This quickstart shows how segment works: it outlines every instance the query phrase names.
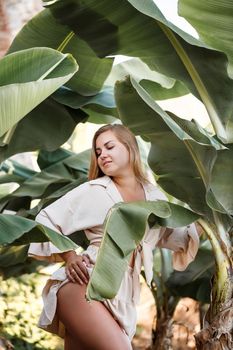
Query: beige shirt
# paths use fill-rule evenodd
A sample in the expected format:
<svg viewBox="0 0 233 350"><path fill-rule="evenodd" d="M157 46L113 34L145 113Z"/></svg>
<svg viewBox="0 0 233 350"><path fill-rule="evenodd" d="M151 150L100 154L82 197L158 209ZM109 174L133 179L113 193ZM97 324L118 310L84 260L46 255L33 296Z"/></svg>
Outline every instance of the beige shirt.
<svg viewBox="0 0 233 350"><path fill-rule="evenodd" d="M36 221L52 229L65 235L69 235L76 231L84 230L85 233L91 244L95 242L101 242L103 235L103 223L108 212L116 202L124 202L117 188L109 176L103 176L103 177L87 182L70 191L65 195L41 211L36 217ZM199 237L194 224L191 225L167 231L166 228L147 228L141 244L142 249L138 250L138 257L136 267L140 271L142 263L144 265L145 273L148 285L151 281L153 276L153 250L156 246L171 249L173 252L173 267L177 270L184 270L187 266L195 257L198 250L199 242ZM54 262L61 261L60 252L50 241L43 243L34 243L30 244L28 255L39 259L46 259ZM159 199L166 200L166 196L155 186L151 184L143 184L146 200L154 201Z"/></svg>

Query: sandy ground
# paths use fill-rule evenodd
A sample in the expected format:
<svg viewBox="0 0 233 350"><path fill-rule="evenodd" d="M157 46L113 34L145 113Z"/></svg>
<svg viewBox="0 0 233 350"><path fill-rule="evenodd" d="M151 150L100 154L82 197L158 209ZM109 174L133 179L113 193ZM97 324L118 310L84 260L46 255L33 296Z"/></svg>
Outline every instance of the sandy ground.
<svg viewBox="0 0 233 350"><path fill-rule="evenodd" d="M195 345L194 334L198 332L200 328L199 320L198 303L192 299L188 298L182 298L177 306L174 316L173 324L172 329L172 350L192 350L196 349ZM135 336L133 340L133 346L134 350L145 350L149 348L151 344L151 331L153 323L155 316L155 309L154 300L152 295L148 287L143 282L142 287L140 306L139 304L138 309L138 320L137 331Z"/></svg>

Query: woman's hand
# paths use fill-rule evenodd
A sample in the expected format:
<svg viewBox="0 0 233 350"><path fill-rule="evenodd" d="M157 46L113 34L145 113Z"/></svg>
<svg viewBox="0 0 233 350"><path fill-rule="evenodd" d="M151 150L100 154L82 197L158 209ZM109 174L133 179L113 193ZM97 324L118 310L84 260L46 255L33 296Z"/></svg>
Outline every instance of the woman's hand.
<svg viewBox="0 0 233 350"><path fill-rule="evenodd" d="M81 285L86 284L88 283L89 277L88 272L86 266L90 266L90 262L91 262L88 256L86 255L77 255L75 251L70 251L62 253L61 254L61 255L63 259L66 263L66 265L65 269L67 277L70 281L74 283L76 282Z"/></svg>

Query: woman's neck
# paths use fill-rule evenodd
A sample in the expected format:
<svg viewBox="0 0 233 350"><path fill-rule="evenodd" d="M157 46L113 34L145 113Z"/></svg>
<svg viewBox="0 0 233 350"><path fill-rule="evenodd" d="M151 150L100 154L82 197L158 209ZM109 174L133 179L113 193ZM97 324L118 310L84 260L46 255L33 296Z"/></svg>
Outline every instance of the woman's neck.
<svg viewBox="0 0 233 350"><path fill-rule="evenodd" d="M137 181L136 177L133 174L132 178L131 176L123 177L115 177L112 179L114 182L118 190L121 195L122 199L126 202L138 201L145 200L146 198L145 194L144 189L141 183Z"/></svg>
<svg viewBox="0 0 233 350"><path fill-rule="evenodd" d="M113 177L112 179L117 186L118 188L125 189L136 189L140 185L135 176L136 175L130 175L128 176L123 176Z"/></svg>

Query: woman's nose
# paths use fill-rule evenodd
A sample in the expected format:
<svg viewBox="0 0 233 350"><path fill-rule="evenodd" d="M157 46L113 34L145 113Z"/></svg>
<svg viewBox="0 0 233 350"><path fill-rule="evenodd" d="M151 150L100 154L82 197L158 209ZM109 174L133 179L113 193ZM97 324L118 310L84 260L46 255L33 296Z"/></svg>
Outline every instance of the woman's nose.
<svg viewBox="0 0 233 350"><path fill-rule="evenodd" d="M106 150L102 150L100 157L102 159L106 158L107 157L107 153Z"/></svg>

